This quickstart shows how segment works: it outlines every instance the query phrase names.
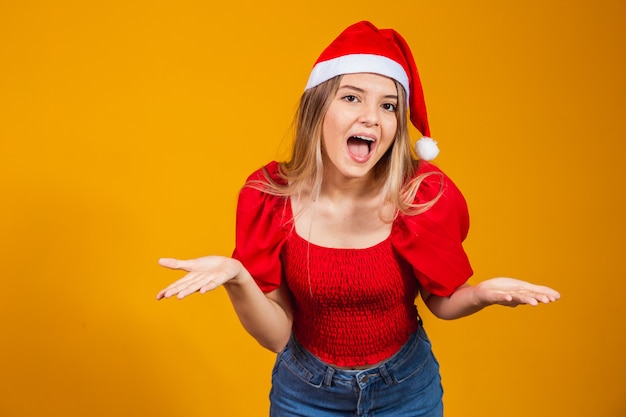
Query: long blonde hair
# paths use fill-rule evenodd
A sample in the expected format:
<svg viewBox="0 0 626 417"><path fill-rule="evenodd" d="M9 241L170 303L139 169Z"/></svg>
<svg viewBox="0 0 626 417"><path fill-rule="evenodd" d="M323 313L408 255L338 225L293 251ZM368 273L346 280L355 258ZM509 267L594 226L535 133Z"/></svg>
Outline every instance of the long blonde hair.
<svg viewBox="0 0 626 417"><path fill-rule="evenodd" d="M275 180L265 171L265 181L250 182L246 185L274 195L289 197L295 195L306 195L312 200L317 199L321 190L323 180L322 129L325 114L340 85L341 74L304 92L294 119L294 139L291 160L279 164L280 181ZM397 129L392 145L374 167L374 180L381 190L382 196L380 211L385 203L391 203L395 209L394 212L415 215L427 210L438 200L443 190L441 186L438 194L432 200L421 203L414 203L417 191L425 177L438 173L426 173L415 176L419 163L412 146L408 128L407 105L406 93L401 84L394 80L398 92Z"/></svg>

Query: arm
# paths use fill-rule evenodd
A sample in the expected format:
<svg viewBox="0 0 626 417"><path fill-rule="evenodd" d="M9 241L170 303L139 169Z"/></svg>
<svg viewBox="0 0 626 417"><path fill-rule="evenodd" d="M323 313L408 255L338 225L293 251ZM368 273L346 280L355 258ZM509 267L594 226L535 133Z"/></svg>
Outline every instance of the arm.
<svg viewBox="0 0 626 417"><path fill-rule="evenodd" d="M451 295L446 297L435 295L420 289L421 296L429 310L437 317L448 320L456 319L473 314L488 306L495 304L512 307L524 304L535 306L541 303L551 303L561 298L558 292L548 287L536 285L527 282L509 278L495 278L481 282L474 286L465 284L457 288Z"/></svg>
<svg viewBox="0 0 626 417"><path fill-rule="evenodd" d="M185 276L158 293L157 299L169 298L176 295L179 300L196 292L203 294L223 285L227 292L237 315L245 329L252 336L264 347L275 352L282 350L288 341L291 333L292 319L290 297L287 288L283 286L265 295L256 284L249 273L237 259L218 256L210 256L191 260L181 260L166 258L159 260L160 265L172 269L188 271Z"/></svg>
<svg viewBox="0 0 626 417"><path fill-rule="evenodd" d="M277 289L265 294L261 291L250 275L246 270L248 278L245 282L240 283L233 281L226 283L225 287L240 321L246 330L264 347L274 352L278 353L286 346L291 334L293 318L289 291L284 284Z"/></svg>

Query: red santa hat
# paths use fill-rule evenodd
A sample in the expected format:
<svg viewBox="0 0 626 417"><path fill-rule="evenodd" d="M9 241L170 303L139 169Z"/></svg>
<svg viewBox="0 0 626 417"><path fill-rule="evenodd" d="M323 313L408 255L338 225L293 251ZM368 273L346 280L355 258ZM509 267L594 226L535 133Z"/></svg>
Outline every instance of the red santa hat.
<svg viewBox="0 0 626 417"><path fill-rule="evenodd" d="M439 151L435 141L431 138L423 92L416 65L410 49L403 37L393 29L379 29L371 23L366 21L361 21L346 28L322 53L314 65L308 81L305 90L312 88L338 75L364 72L378 74L389 77L399 82L404 88L407 96L410 120L423 136L416 144L416 151L419 158L425 160L432 160L438 155Z"/></svg>

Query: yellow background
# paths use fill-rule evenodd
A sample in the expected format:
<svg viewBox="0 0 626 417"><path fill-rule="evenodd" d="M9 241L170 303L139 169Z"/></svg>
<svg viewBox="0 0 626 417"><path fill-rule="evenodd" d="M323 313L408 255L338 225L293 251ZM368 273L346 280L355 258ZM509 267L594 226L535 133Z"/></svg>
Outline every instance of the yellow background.
<svg viewBox="0 0 626 417"><path fill-rule="evenodd" d="M222 289L182 301L154 301L157 291L181 275L156 266L159 256L191 257L231 253L236 194L248 173L270 160L286 156L291 118L310 69L321 50L347 25L362 19L399 30L412 46L424 84L433 135L443 150L436 162L458 183L469 201L473 224L466 246L476 272L473 282L503 274L543 283L561 290L562 300L551 306L511 308L494 307L466 319L446 323L426 315L427 326L443 370L447 416L587 416L618 417L626 415L626 317L625 216L626 8L625 0L411 1L219 2L203 1L2 1L0 7L0 258L3 294L0 306L0 416L265 416L273 355L259 347L241 328Z"/></svg>

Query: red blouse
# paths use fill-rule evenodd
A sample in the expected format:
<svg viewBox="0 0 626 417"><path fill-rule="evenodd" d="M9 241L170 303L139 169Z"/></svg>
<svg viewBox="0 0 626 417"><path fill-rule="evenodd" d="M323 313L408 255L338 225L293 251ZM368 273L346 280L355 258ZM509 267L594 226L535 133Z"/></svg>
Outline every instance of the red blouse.
<svg viewBox="0 0 626 417"><path fill-rule="evenodd" d="M393 223L390 235L380 243L365 249L341 249L321 247L308 242L295 232L289 199L268 194L246 186L240 192L237 211L236 244L233 257L241 261L264 292L274 291L285 280L293 295L294 313L293 331L300 343L325 362L340 366L360 366L379 362L392 356L418 327L417 311L414 302L419 287L439 296L448 296L471 276L472 270L462 245L468 231L469 217L465 200L453 182L432 164L421 162L416 175L428 172L437 172L443 174L427 176L422 183L415 202L430 201L440 189L442 179L444 190L442 196L427 212L413 216L400 214ZM272 178L278 180L278 163L272 162L265 167ZM261 169L249 176L249 181L265 179Z"/></svg>

